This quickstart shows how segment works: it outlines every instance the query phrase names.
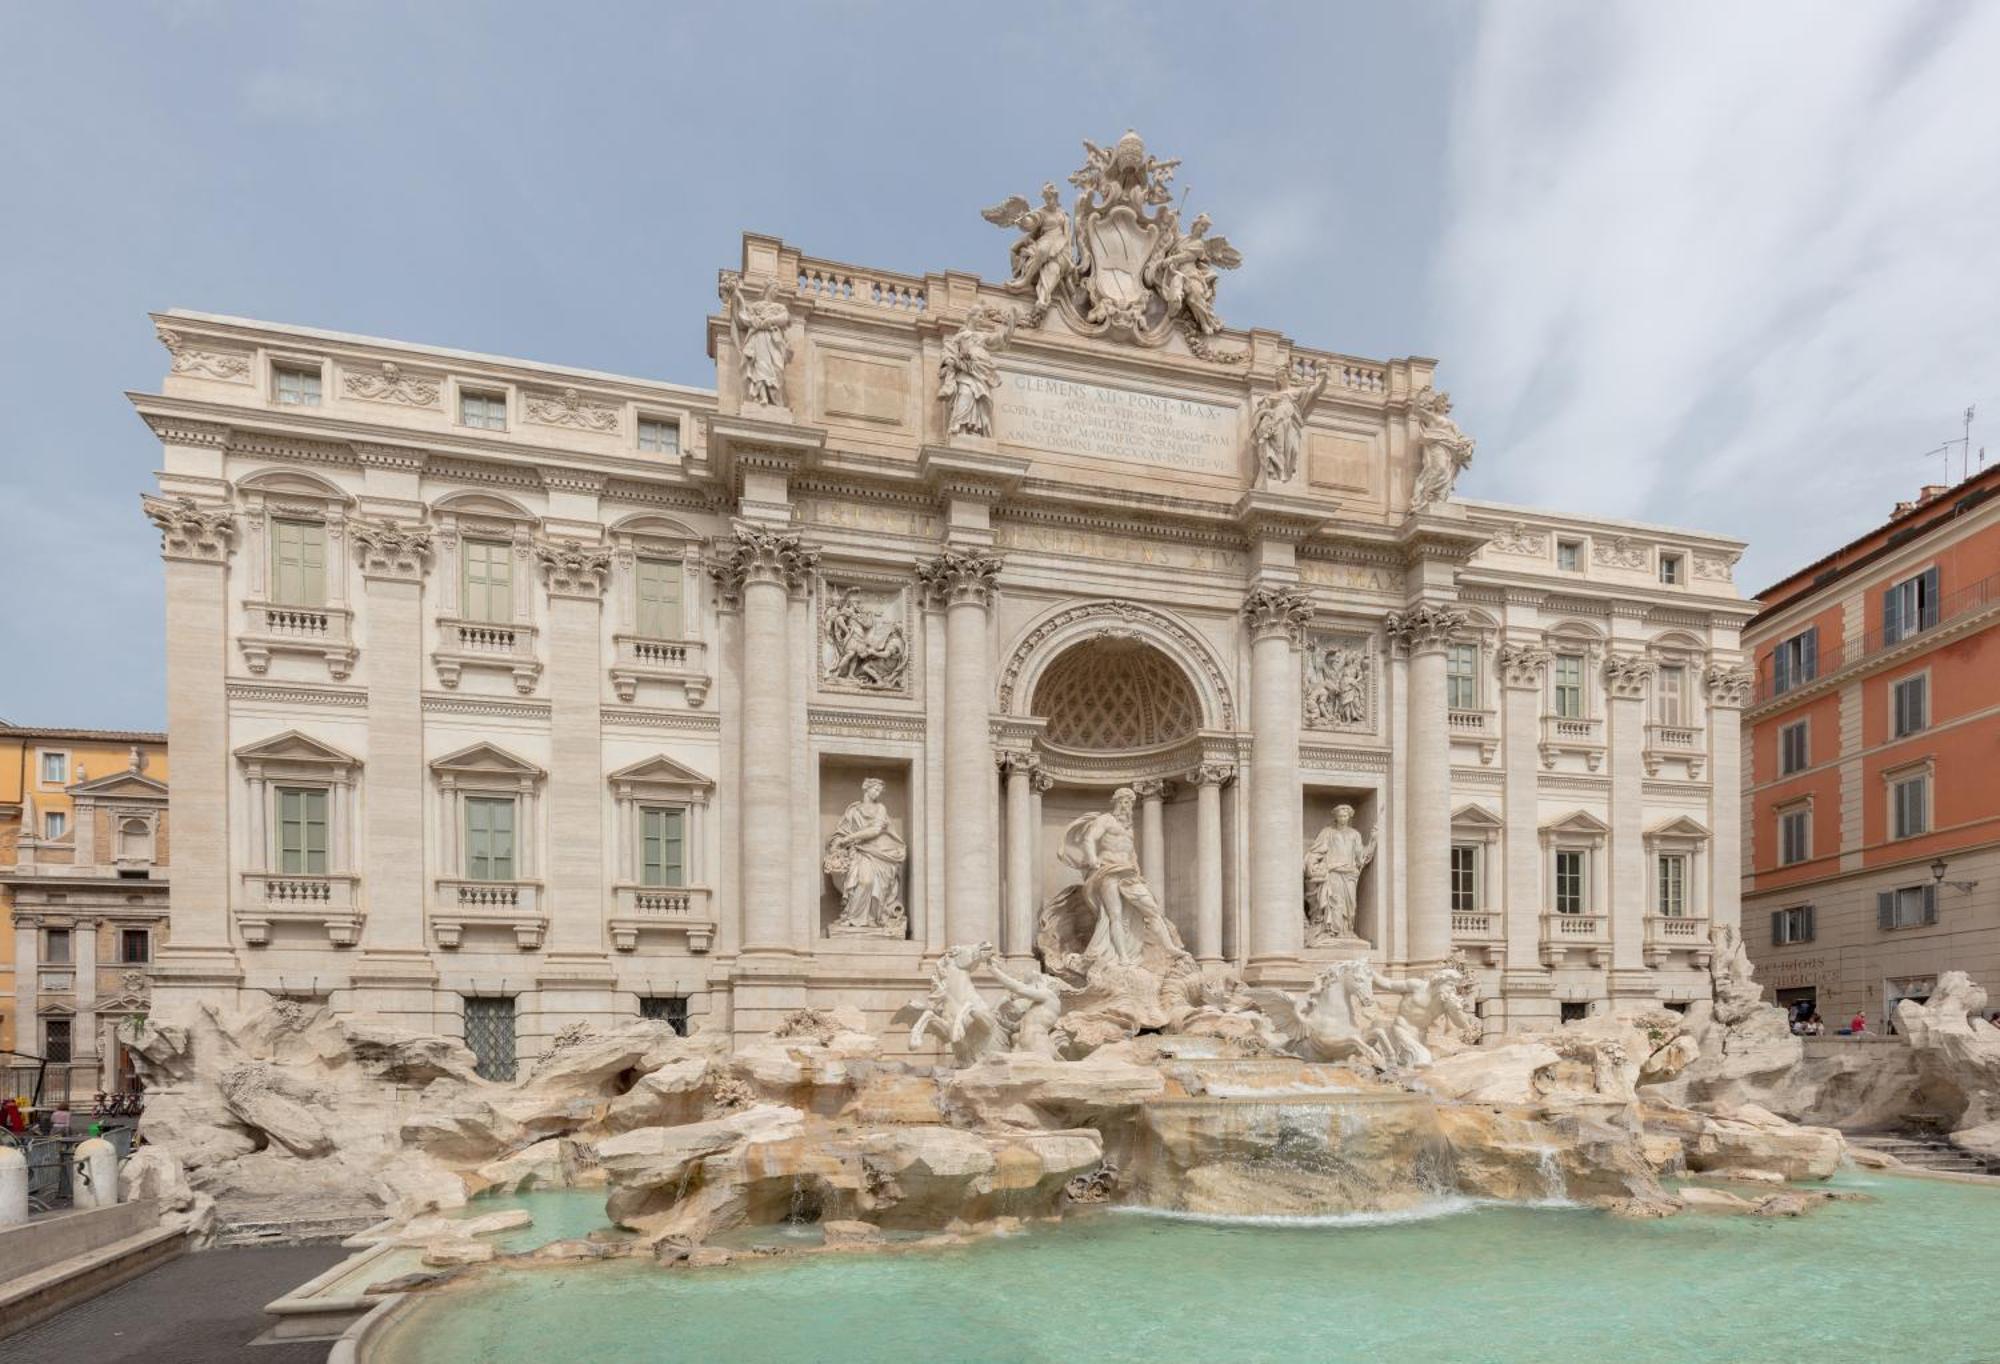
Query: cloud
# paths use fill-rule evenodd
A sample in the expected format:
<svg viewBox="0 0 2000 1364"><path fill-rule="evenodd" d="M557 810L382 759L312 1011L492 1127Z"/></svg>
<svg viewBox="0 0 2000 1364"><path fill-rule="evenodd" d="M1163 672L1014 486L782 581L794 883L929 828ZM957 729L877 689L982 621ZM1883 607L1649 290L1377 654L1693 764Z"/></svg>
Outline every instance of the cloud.
<svg viewBox="0 0 2000 1364"><path fill-rule="evenodd" d="M243 82L242 101L246 112L253 118L267 121L327 124L353 111L356 101L350 88L324 76L292 70L265 69L253 73Z"/></svg>
<svg viewBox="0 0 2000 1364"><path fill-rule="evenodd" d="M2000 403L2000 180L1989 168L2000 130L2000 88L1987 74L2000 53L2000 9L1988 6L1487 6L1454 109L1446 232L1434 283L1441 330L1462 414L1483 443L1472 492L1584 511L1640 516L1755 535L1742 586L1751 589L1863 530L1940 467L1913 458L1951 434L1966 402Z"/></svg>

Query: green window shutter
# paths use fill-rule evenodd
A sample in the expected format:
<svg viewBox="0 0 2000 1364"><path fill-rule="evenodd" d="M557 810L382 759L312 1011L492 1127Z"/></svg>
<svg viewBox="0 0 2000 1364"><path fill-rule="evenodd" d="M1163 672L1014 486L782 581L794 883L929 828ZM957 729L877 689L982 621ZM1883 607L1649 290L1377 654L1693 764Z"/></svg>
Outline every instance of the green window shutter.
<svg viewBox="0 0 2000 1364"><path fill-rule="evenodd" d="M504 543L481 541L466 541L463 550L464 609L467 619L490 623L505 623L512 620L511 559L510 546Z"/></svg>
<svg viewBox="0 0 2000 1364"><path fill-rule="evenodd" d="M640 559L636 567L638 633L647 638L680 639L684 633L682 565L660 560Z"/></svg>
<svg viewBox="0 0 2000 1364"><path fill-rule="evenodd" d="M1894 927L1895 898L1893 891L1880 891L1878 895L1878 929L1886 931Z"/></svg>
<svg viewBox="0 0 2000 1364"><path fill-rule="evenodd" d="M1923 907L1923 917L1922 922L1926 925L1938 923L1937 888L1936 883L1929 883L1924 886Z"/></svg>
<svg viewBox="0 0 2000 1364"><path fill-rule="evenodd" d="M279 818L279 871L289 874L301 874L305 868L302 807L302 791L281 788L278 794Z"/></svg>
<svg viewBox="0 0 2000 1364"><path fill-rule="evenodd" d="M514 879L515 856L514 801L508 798L475 798L466 799L466 874L469 879L502 881Z"/></svg>
<svg viewBox="0 0 2000 1364"><path fill-rule="evenodd" d="M1780 910L1775 910L1770 912L1770 939L1773 946L1784 945L1783 926L1784 912Z"/></svg>
<svg viewBox="0 0 2000 1364"><path fill-rule="evenodd" d="M1803 908L1803 933L1801 941L1810 942L1816 940L1816 912L1814 906L1809 905Z"/></svg>
<svg viewBox="0 0 2000 1364"><path fill-rule="evenodd" d="M1920 575L1919 623L1922 628L1928 629L1938 625L1940 608L1939 587L1939 570L1933 566Z"/></svg>
<svg viewBox="0 0 2000 1364"><path fill-rule="evenodd" d="M315 523L277 520L272 523L272 600L283 605L318 607L326 603L325 535L323 527Z"/></svg>
<svg viewBox="0 0 2000 1364"><path fill-rule="evenodd" d="M676 887L685 884L684 813L679 809L644 809L642 819L642 885Z"/></svg>

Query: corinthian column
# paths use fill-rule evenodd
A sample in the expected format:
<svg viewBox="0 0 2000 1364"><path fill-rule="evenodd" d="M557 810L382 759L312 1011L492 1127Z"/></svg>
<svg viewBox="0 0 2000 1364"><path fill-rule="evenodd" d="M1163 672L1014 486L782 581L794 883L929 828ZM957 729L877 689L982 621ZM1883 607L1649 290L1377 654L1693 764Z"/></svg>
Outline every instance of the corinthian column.
<svg viewBox="0 0 2000 1364"><path fill-rule="evenodd" d="M232 985L240 981L240 968L232 946L230 921L229 754L224 672L227 641L227 562L237 531L228 507L202 505L192 499L144 496L145 515L161 530L165 570L167 711L174 756L168 809L173 843L172 938L159 953L153 972L162 987ZM17 973L32 975L32 952ZM32 1014L16 1010L25 1027L32 1027Z"/></svg>
<svg viewBox="0 0 2000 1364"><path fill-rule="evenodd" d="M1031 754L1012 752L1000 754L999 763L1005 777L1006 799L1005 815L1006 893L1004 952L1011 958L1024 959L1032 955L1036 915L1034 888L1034 808L1036 803L1031 789L1039 761Z"/></svg>
<svg viewBox="0 0 2000 1364"><path fill-rule="evenodd" d="M1298 957L1303 945L1302 812L1297 764L1301 698L1298 650L1314 610L1303 592L1293 588L1260 586L1250 590L1242 609L1251 640L1251 721L1253 730L1249 787L1249 825L1251 868L1247 967L1254 972L1261 966L1281 971Z"/></svg>
<svg viewBox="0 0 2000 1364"><path fill-rule="evenodd" d="M1134 781L1133 788L1140 801L1140 844L1139 851L1142 876L1162 906L1166 903L1165 877L1167 864L1164 831L1164 802L1167 792L1167 783L1159 778Z"/></svg>
<svg viewBox="0 0 2000 1364"><path fill-rule="evenodd" d="M917 577L929 599L944 606L946 645L944 718L945 817L944 858L945 927L948 944L957 945L996 940L998 933L997 899L990 831L994 789L989 720L988 612L1001 559L947 548L934 559L918 564Z"/></svg>
<svg viewBox="0 0 2000 1364"><path fill-rule="evenodd" d="M1195 926L1194 952L1198 960L1205 963L1222 961L1223 891L1223 868L1221 788L1234 773L1224 764L1203 764L1188 774L1188 779L1196 788L1197 820Z"/></svg>
<svg viewBox="0 0 2000 1364"><path fill-rule="evenodd" d="M1384 626L1392 641L1408 654L1408 700L1404 740L1407 752L1408 791L1404 824L1409 966L1422 966L1443 961L1452 948L1449 897L1450 802L1449 742L1447 724L1446 649L1456 632L1466 624L1465 612L1426 602L1388 616Z"/></svg>
<svg viewBox="0 0 2000 1364"><path fill-rule="evenodd" d="M790 668L787 619L789 593L803 587L817 563L818 552L803 547L798 536L738 522L730 539L719 543L711 572L724 595L740 603L742 620L741 751L738 807L740 840L739 879L744 954L788 954L794 949L791 923L792 875Z"/></svg>

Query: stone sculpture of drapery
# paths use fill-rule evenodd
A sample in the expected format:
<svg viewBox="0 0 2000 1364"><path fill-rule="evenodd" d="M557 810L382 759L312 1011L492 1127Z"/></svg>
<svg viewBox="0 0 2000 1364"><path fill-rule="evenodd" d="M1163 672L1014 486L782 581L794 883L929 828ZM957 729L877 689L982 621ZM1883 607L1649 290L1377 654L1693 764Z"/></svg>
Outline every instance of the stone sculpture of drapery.
<svg viewBox="0 0 2000 1364"><path fill-rule="evenodd" d="M841 896L842 909L832 928L837 932L902 937L908 923L903 898L903 876L908 853L904 840L895 832L890 814L881 801L884 785L876 778L864 780L861 799L849 804L827 843L823 866Z"/></svg>
<svg viewBox="0 0 2000 1364"><path fill-rule="evenodd" d="M1376 851L1375 837L1365 838L1352 826L1353 808L1344 804L1335 808L1333 822L1322 830L1311 845L1305 861L1305 874L1309 890L1307 912L1309 946L1355 937L1358 879Z"/></svg>
<svg viewBox="0 0 2000 1364"><path fill-rule="evenodd" d="M948 405L946 434L993 435L993 395L1001 380L993 352L1005 348L1016 324L1018 314L982 303L974 306L959 330L945 339L939 369L939 395Z"/></svg>
<svg viewBox="0 0 2000 1364"><path fill-rule="evenodd" d="M791 310L778 296L778 283L767 283L759 300L749 299L739 279L732 292L732 337L738 349L743 379L743 397L751 403L784 407L784 372L789 359Z"/></svg>

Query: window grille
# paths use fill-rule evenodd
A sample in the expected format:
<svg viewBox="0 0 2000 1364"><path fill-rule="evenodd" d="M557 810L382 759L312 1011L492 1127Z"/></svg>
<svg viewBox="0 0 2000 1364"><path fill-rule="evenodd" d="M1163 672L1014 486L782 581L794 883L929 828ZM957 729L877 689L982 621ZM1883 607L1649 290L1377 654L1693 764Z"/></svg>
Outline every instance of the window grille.
<svg viewBox="0 0 2000 1364"><path fill-rule="evenodd" d="M465 1043L477 1058L476 1073L487 1080L513 1080L516 1074L516 1022L515 1001L512 997L474 996L464 999Z"/></svg>

